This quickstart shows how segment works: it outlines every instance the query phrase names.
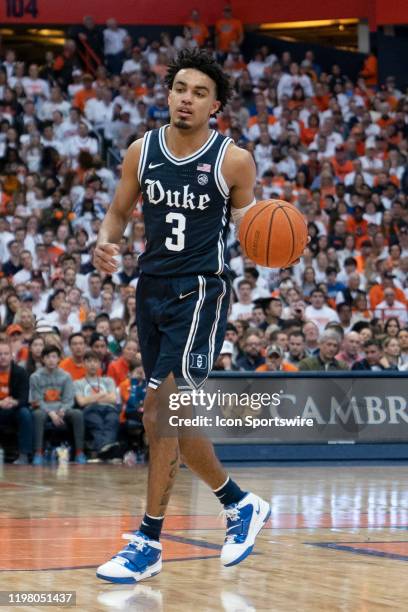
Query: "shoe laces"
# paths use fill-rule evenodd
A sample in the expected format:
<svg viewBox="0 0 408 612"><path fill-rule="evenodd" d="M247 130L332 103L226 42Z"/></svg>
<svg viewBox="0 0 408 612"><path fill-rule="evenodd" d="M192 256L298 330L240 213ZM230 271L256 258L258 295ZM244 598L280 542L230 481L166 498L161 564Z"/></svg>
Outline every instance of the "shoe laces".
<svg viewBox="0 0 408 612"><path fill-rule="evenodd" d="M231 507L226 507L220 512L219 516L223 516L223 517L227 522L230 521L234 522L239 520L240 518L240 512L237 506L235 505Z"/></svg>
<svg viewBox="0 0 408 612"><path fill-rule="evenodd" d="M223 516L226 522L229 529L236 529L239 525L238 521L240 521L240 512L237 506L235 504L234 506L225 508L220 512L219 516ZM231 544L235 543L236 536L239 534L235 533L233 534L227 534L225 540L225 544ZM230 523L235 523L234 525L230 525Z"/></svg>
<svg viewBox="0 0 408 612"><path fill-rule="evenodd" d="M126 540L130 540L130 544L128 544L128 547L134 548L138 551L143 551L144 548L146 544L146 539L141 536L136 534L132 534L126 533L122 535L122 538Z"/></svg>

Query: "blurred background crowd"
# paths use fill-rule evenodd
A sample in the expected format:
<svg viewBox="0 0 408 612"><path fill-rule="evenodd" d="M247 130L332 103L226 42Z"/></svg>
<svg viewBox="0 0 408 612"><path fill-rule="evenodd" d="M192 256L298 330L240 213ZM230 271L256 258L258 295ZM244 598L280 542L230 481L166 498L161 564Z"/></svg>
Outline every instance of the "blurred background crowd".
<svg viewBox="0 0 408 612"><path fill-rule="evenodd" d="M93 267L92 256L98 230L116 187L123 155L130 143L169 120L164 78L168 63L180 49L204 47L219 60L231 79L234 94L225 110L212 120L212 126L252 153L257 167L256 199L283 199L297 206L307 219L311 240L300 263L286 270L260 268L243 256L232 225L228 246L234 288L225 343L213 369L242 371L363 370L408 370L408 92L397 89L392 74L379 86L375 54L367 56L357 79L352 80L336 64L326 73L311 50L297 63L286 50L278 57L264 44L249 58L241 53L243 27L227 5L211 37L197 10L173 40L164 32L154 41L141 36L135 39L112 18L100 28L89 15L66 41L60 55L47 50L42 65L20 60L13 48L2 48L0 60L0 336L0 371L14 363L28 374L27 393L34 394L32 376L65 371L73 386L62 409L62 391L44 407L46 413L55 400L62 415L86 407L87 395L101 393L106 406L115 405L126 422L126 406L133 392L132 409L143 404L143 378L135 320L139 254L144 250L144 225L139 202L121 242L121 269L111 277L100 275ZM91 74L77 50L85 40L98 60ZM39 458L44 450L38 432L46 426L38 419L36 441ZM114 439L97 439L94 452L116 441L116 424ZM78 457L82 460L83 442L76 423ZM102 376L109 381L95 391L91 385ZM127 387L120 399L112 396L123 382ZM0 406L10 396L0 385Z"/></svg>

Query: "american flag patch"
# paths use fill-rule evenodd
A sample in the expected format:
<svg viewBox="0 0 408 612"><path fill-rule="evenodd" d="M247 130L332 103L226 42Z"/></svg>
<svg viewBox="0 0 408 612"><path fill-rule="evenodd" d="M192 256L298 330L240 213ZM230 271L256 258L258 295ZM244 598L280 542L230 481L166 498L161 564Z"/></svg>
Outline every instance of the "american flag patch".
<svg viewBox="0 0 408 612"><path fill-rule="evenodd" d="M207 172L211 172L211 166L210 164L202 163L204 164L199 164L197 167L197 171Z"/></svg>

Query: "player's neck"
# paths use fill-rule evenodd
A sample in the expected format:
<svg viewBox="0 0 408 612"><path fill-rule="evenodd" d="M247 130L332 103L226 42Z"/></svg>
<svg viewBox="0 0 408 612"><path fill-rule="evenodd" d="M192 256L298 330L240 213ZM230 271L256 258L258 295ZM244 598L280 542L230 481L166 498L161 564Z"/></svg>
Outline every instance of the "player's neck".
<svg viewBox="0 0 408 612"><path fill-rule="evenodd" d="M210 128L206 125L203 126L194 130L186 130L180 129L172 125L170 125L165 132L165 138L167 146L171 153L176 157L181 158L186 157L198 150L206 143L210 135Z"/></svg>

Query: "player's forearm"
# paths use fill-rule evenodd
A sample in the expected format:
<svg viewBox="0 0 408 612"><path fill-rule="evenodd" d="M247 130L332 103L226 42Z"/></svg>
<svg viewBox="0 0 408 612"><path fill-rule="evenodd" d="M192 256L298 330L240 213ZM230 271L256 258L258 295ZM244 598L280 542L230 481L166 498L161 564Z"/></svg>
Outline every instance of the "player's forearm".
<svg viewBox="0 0 408 612"><path fill-rule="evenodd" d="M108 210L105 216L98 235L97 244L110 243L119 244L125 230L128 220L128 216L123 214L120 210L116 210L113 204Z"/></svg>

